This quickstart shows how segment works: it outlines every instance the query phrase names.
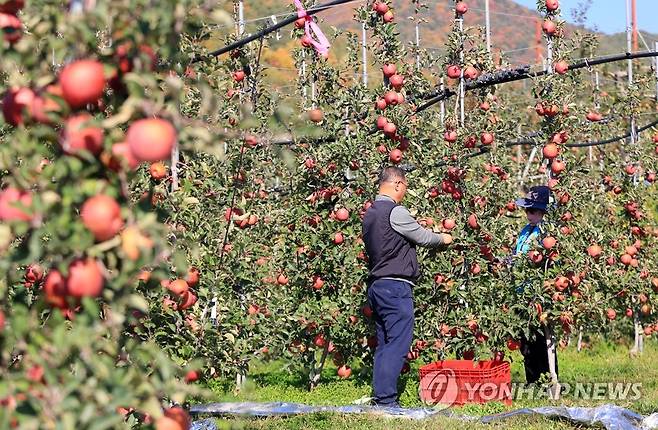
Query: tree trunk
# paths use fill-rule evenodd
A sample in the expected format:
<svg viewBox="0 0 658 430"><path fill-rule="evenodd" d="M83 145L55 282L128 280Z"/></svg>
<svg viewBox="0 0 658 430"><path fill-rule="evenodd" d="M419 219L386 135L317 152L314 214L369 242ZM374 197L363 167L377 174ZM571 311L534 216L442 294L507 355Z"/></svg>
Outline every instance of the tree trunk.
<svg viewBox="0 0 658 430"><path fill-rule="evenodd" d="M242 369L237 372L236 377L236 382L235 393L240 393L245 387L247 380L247 375L245 370L243 369Z"/></svg>
<svg viewBox="0 0 658 430"><path fill-rule="evenodd" d="M560 385L558 379L556 368L557 361L556 348L556 341L554 333L551 326L544 326L544 332L548 353L549 369L551 380L551 386L549 389L549 395L551 399L556 400L560 398Z"/></svg>
<svg viewBox="0 0 658 430"><path fill-rule="evenodd" d="M324 347L322 352L322 356L318 365L317 366L313 365L309 374L309 390L312 390L318 386L320 381L322 371L328 355L328 351L330 343L328 336L324 339L326 339Z"/></svg>
<svg viewBox="0 0 658 430"><path fill-rule="evenodd" d="M634 311L634 347L630 351L630 356L637 356L643 352L643 335L642 328L641 324L639 320L639 310Z"/></svg>
<svg viewBox="0 0 658 430"><path fill-rule="evenodd" d="M582 349L582 341L583 335L582 328L579 328L578 332L577 351L578 352L580 352Z"/></svg>

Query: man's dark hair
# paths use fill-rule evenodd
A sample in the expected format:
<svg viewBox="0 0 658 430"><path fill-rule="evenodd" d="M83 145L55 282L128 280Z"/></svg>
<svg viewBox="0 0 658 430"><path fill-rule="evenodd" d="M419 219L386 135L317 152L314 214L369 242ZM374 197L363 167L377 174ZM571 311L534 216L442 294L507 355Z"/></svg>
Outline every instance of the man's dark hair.
<svg viewBox="0 0 658 430"><path fill-rule="evenodd" d="M383 183L398 180L404 180L406 177L406 172L402 169L398 167L394 166L390 166L383 169L379 175L378 184L380 187Z"/></svg>

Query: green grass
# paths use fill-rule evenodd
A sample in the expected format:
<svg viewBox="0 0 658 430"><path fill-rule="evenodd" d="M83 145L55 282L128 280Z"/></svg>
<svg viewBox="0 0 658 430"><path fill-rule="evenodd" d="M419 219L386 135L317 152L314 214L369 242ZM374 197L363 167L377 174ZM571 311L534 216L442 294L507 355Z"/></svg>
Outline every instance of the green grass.
<svg viewBox="0 0 658 430"><path fill-rule="evenodd" d="M658 352L658 343L652 339L645 342L645 353L637 358L630 358L628 345L615 344L600 340L592 341L592 348L578 352L571 347L558 352L561 382L570 384L590 382L642 382L641 399L635 401L583 400L569 395L558 401L547 399L523 400L515 401L510 408L498 402L450 409L453 413L480 416L525 407L556 405L579 406L594 406L607 403L614 403L646 415L658 410L658 369L655 358ZM370 395L370 376L367 369L354 369L351 379L341 380L336 377L334 368L325 368L321 385L311 392L305 388L305 375L290 371L280 362L255 365L244 389L237 395L223 385L210 382L209 387L215 394L213 401L249 401L264 402L281 401L302 403L312 405L350 405L354 400ZM231 429L410 429L418 430L437 429L464 429L464 421L441 416L419 422L400 418L393 419L366 415L343 415L322 413L302 416L260 419L235 417L217 419L220 428ZM469 429L569 429L574 427L566 421L552 420L536 417L520 417L493 424L468 423ZM418 384L417 372L414 370L400 380L402 387L401 404L405 407L417 407L422 406L417 394ZM524 381L523 363L520 354L514 353L512 357L512 381Z"/></svg>

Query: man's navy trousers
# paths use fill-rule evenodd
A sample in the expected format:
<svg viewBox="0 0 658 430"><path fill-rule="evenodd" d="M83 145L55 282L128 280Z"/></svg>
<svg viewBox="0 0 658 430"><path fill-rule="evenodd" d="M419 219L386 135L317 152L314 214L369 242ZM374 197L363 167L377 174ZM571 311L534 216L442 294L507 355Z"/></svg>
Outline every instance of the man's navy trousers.
<svg viewBox="0 0 658 430"><path fill-rule="evenodd" d="M414 314L411 285L407 282L401 280L385 279L377 279L370 285L367 292L370 305L374 312L377 340L378 342L374 359L373 386L375 402L381 405L396 404L398 400L398 394L397 385L399 376L406 359L413 338Z"/></svg>

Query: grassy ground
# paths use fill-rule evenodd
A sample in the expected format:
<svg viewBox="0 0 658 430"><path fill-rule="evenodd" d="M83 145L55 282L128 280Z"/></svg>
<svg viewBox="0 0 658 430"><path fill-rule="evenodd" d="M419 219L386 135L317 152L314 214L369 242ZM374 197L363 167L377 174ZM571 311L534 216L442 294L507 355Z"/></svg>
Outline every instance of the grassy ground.
<svg viewBox="0 0 658 430"><path fill-rule="evenodd" d="M592 348L578 352L572 347L559 351L560 378L562 383L617 382L642 383L640 400L582 400L569 395L558 401L548 399L516 400L511 407L498 403L490 403L483 405L470 405L451 409L453 413L480 416L520 408L552 405L589 406L612 403L634 410L645 415L658 411L658 368L655 358L658 352L658 343L653 340L645 341L645 352L641 357L630 358L628 345L613 344L600 340L592 342ZM238 394L227 391L225 386L211 384L209 388L216 394L215 401L254 401L263 402L278 401L295 402L313 405L348 405L357 399L370 395L370 381L366 369L355 373L349 380L340 380L336 377L334 368L325 369L322 384L311 392L305 389L304 375L290 372L280 362L259 366L253 370L246 388ZM296 417L259 419L251 418L224 418L216 420L219 428L228 429L409 429L419 430L440 429L464 429L464 421L441 416L420 422L399 418L395 419L364 415L352 416L323 413ZM482 429L569 429L574 428L569 422L533 417L520 417L492 424L467 423L469 430ZM404 389L400 403L405 407L419 407L417 373L412 371L402 379ZM515 353L512 357L512 381L525 381L521 356Z"/></svg>

